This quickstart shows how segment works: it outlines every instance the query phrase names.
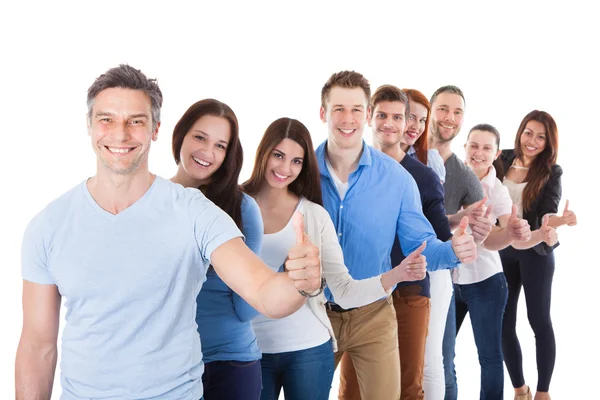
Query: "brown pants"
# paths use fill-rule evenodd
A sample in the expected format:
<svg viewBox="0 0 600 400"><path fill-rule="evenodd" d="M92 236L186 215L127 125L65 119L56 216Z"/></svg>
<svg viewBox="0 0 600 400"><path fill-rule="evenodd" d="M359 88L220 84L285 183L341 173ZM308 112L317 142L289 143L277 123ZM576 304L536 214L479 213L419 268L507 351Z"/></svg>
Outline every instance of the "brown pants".
<svg viewBox="0 0 600 400"><path fill-rule="evenodd" d="M411 285L400 288L393 293L393 303L395 308L397 320L399 351L401 371L401 400L424 399L423 382L424 356L429 318L430 299L416 294L420 292L420 285ZM341 359L339 399L350 400L360 400L359 384L354 364L346 353ZM367 400L376 397L367 397L363 395L363 399Z"/></svg>
<svg viewBox="0 0 600 400"><path fill-rule="evenodd" d="M331 322L338 345L338 350L335 354L335 363L336 367L345 353L352 361L356 371L354 375L356 385L347 398L342 389L345 385L344 376L340 382L339 400L351 399L356 394L370 400L398 400L400 396L400 370L396 316L391 296L357 309L341 313L328 310L328 315Z"/></svg>

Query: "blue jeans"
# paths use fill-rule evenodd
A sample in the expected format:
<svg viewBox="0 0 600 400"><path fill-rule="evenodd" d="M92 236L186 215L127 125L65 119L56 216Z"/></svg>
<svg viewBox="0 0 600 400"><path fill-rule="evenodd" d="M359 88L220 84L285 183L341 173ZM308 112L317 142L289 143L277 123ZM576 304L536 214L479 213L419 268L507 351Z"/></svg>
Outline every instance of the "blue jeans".
<svg viewBox="0 0 600 400"><path fill-rule="evenodd" d="M257 400L260 398L261 386L261 364L260 360L246 362L238 361L214 361L205 364L205 370L202 378L204 393L203 400L218 400L222 399L235 400Z"/></svg>
<svg viewBox="0 0 600 400"><path fill-rule="evenodd" d="M334 359L332 343L330 339L322 345L303 350L272 354L264 354L261 363L262 367L263 387L260 400L278 400L282 386L286 400L328 400L334 373Z"/></svg>
<svg viewBox="0 0 600 400"><path fill-rule="evenodd" d="M456 308L455 299L456 293L453 291L448 312L442 346L442 350L444 371L446 392L444 400L457 400L457 389L455 369L454 359L455 355L456 327Z"/></svg>
<svg viewBox="0 0 600 400"><path fill-rule="evenodd" d="M458 332L467 313L469 312L481 369L480 386L480 400L503 400L504 376L502 345L502 323L508 295L507 282L504 273L500 272L478 283L463 285L455 284L456 327ZM452 382L456 383L456 376Z"/></svg>

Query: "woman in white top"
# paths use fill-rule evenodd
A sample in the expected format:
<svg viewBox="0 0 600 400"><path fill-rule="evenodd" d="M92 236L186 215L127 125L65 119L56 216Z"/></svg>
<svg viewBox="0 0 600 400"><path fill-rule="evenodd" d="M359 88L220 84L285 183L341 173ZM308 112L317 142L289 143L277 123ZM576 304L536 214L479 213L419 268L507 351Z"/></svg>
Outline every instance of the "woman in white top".
<svg viewBox="0 0 600 400"><path fill-rule="evenodd" d="M327 212L322 206L320 179L319 171L309 132L302 123L294 119L280 118L268 127L258 147L252 177L242 186L245 192L255 198L261 210L264 226L262 258L272 269L280 271L288 252L298 239L292 221L292 216L299 210L303 215L304 229L311 242L319 246L324 280L340 305L345 308L358 307L388 296L395 284L402 281L424 279L426 263L424 256L420 255L424 245L412 254L397 267L382 275L359 281L352 280L344 264L342 251L332 222ZM326 299L321 290L316 293L308 294L309 300L303 307L291 316L276 321L259 315L252 322L262 354L262 366L263 389L261 400L278 399L282 386L287 399L328 399L334 372L334 352L336 348L335 338L325 309Z"/></svg>
<svg viewBox="0 0 600 400"><path fill-rule="evenodd" d="M476 262L469 264L463 264L452 272L455 293L457 334L467 313L469 313L481 368L481 378L480 399L503 400L504 375L502 347L502 321L508 294L507 285L498 251L510 245L520 249L532 245L527 241L532 237L528 222L517 216L516 209L506 188L496 176L496 170L493 165L500 155L499 145L500 135L496 128L486 123L474 126L469 133L465 147L465 162L480 179L484 193L487 199L485 213L493 221L497 220L499 226L495 226L487 238L477 249L478 256ZM546 240L552 242L556 237L554 230L549 227Z"/></svg>
<svg viewBox="0 0 600 400"><path fill-rule="evenodd" d="M569 209L567 200L562 215L557 215L562 192L561 177L564 170L557 164L558 148L558 131L556 123L549 113L539 110L533 110L524 117L518 129L513 148L503 150L501 157L505 173L503 183L508 189L520 215L527 220L532 228L532 239L534 246L527 250L522 250L514 246L510 246L500 252L509 292L503 323L503 349L505 364L515 391L515 400L529 400L533 397L530 388L526 385L523 370L523 357L516 331L518 302L522 288L526 296L527 318L535 336L538 377L535 400L550 400L549 389L556 358L556 342L550 313L552 292L552 285L555 267L554 250L559 243L551 244L537 237L550 227L557 228L564 225L573 226L577 224L577 217L573 210Z"/></svg>
<svg viewBox="0 0 600 400"><path fill-rule="evenodd" d="M409 99L409 104L410 114L407 123L406 129L401 140L401 148L407 154L417 159L434 170L438 175L443 185L446 172L443 160L437 149L429 148L429 138L428 131L431 109L430 103L424 95L419 91L415 89L402 89Z"/></svg>

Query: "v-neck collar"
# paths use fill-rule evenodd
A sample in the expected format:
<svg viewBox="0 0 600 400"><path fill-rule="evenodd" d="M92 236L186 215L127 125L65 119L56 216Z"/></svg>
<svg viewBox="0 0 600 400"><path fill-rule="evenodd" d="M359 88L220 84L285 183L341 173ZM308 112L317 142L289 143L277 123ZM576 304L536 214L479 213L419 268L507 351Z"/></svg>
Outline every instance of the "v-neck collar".
<svg viewBox="0 0 600 400"><path fill-rule="evenodd" d="M153 182L145 193L137 200L125 209L117 214L113 214L102 208L96 201L91 194L87 186L87 182L89 178L83 181L81 185L82 190L85 197L88 201L93 209L99 214L104 217L112 220L116 220L121 218L126 215L138 208L148 201L147 199L150 197L156 186L163 183L164 179L157 175Z"/></svg>

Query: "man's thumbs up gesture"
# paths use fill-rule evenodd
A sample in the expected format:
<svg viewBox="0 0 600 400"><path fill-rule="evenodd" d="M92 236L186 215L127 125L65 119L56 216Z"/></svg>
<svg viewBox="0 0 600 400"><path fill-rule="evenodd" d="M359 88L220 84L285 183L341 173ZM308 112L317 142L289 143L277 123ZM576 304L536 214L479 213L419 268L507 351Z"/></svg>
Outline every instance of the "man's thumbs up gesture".
<svg viewBox="0 0 600 400"><path fill-rule="evenodd" d="M472 236L466 232L466 228L469 222L469 217L463 217L457 230L456 230L452 239L452 247L455 254L461 263L472 263L477 258L476 245L473 236Z"/></svg>
<svg viewBox="0 0 600 400"><path fill-rule="evenodd" d="M397 273L395 283L400 282L421 280L425 278L426 274L426 267L427 265L426 258L422 253L426 247L427 242L423 242L421 246L411 253L397 266L392 270Z"/></svg>
<svg viewBox="0 0 600 400"><path fill-rule="evenodd" d="M289 276L294 282L296 289L307 293L313 292L319 289L321 285L321 271L319 249L313 244L310 241L304 230L304 222L302 214L297 210L293 217L293 224L296 235L296 245L289 250L287 259L285 262L285 268Z"/></svg>

